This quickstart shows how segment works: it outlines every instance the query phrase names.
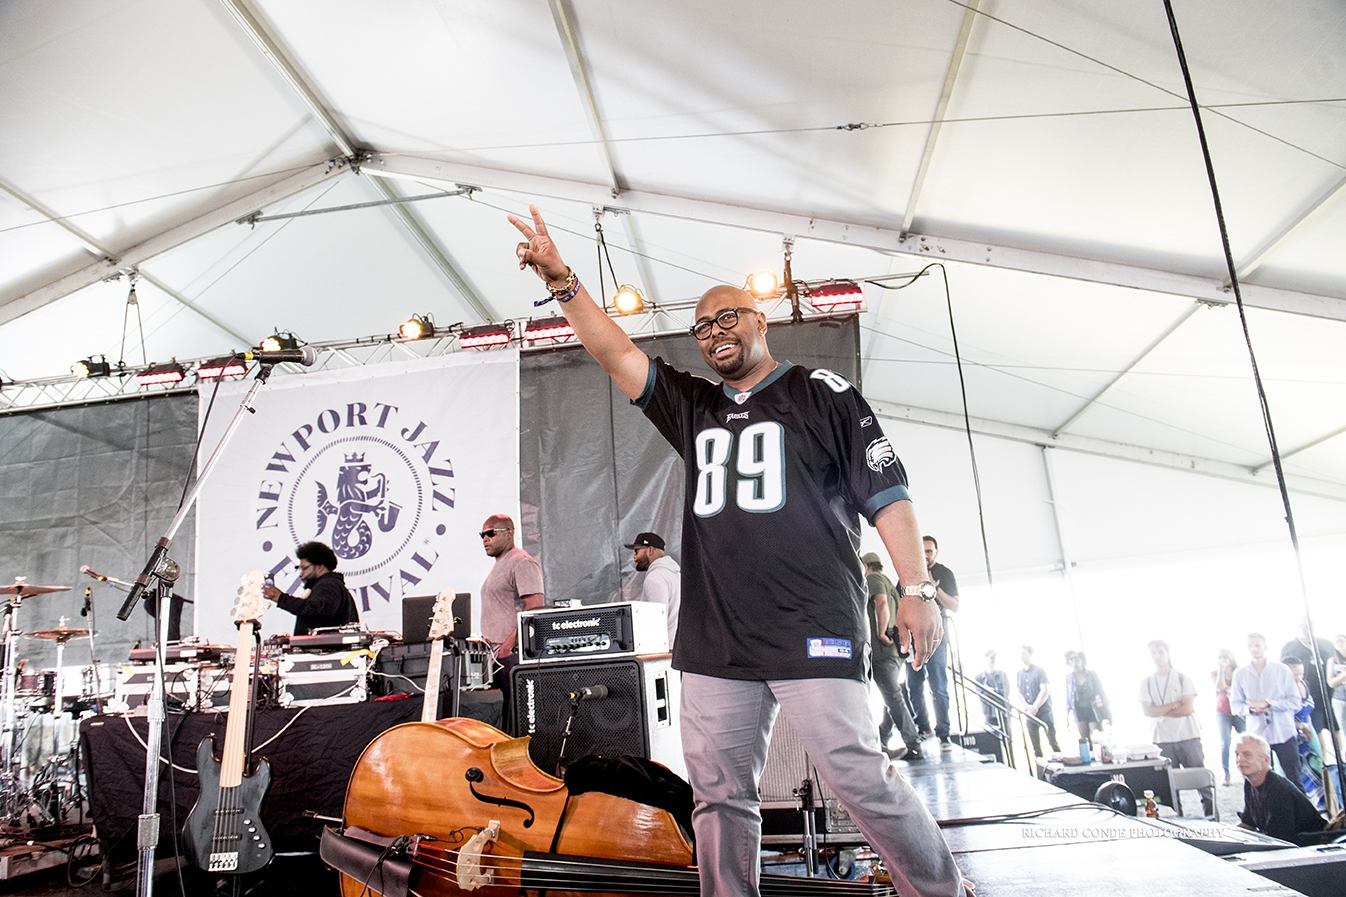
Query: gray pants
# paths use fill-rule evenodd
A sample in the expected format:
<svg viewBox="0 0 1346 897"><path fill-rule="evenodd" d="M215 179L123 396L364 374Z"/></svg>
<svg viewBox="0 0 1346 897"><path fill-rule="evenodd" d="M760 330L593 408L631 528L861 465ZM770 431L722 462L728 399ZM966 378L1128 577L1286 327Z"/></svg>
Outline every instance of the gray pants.
<svg viewBox="0 0 1346 897"><path fill-rule="evenodd" d="M868 707L868 683L845 679L814 679L773 681L729 680L684 673L682 687L682 737L685 760L695 799L693 821L703 897L754 897L758 894L761 824L757 784L764 769L771 729L778 709L783 708L810 759L890 871L897 893L962 897L961 876L935 822L914 791L877 747L876 727Z"/></svg>
<svg viewBox="0 0 1346 897"><path fill-rule="evenodd" d="M1204 768L1204 752L1200 738L1195 738L1176 742L1158 743L1161 755L1169 759L1173 766L1179 768ZM1214 791L1213 787L1205 787L1198 791L1206 815L1211 815L1213 811ZM1178 794L1173 794L1174 810L1181 811Z"/></svg>
<svg viewBox="0 0 1346 897"><path fill-rule="evenodd" d="M896 726L906 747L910 749L920 745L919 732L910 710L900 677L904 665L901 657L888 657L874 656L872 660L874 680L886 706L889 718ZM884 731L886 722L880 725L880 747L886 747L887 738L891 733L891 729Z"/></svg>

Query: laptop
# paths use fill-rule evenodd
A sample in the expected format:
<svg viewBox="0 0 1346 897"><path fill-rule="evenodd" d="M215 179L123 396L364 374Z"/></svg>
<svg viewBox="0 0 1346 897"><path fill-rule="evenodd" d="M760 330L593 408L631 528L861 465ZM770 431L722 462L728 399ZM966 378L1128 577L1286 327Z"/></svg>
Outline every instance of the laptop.
<svg viewBox="0 0 1346 897"><path fill-rule="evenodd" d="M408 644L428 641L429 637L431 620L438 595L404 597L402 601L402 634L404 643ZM470 637L471 625L471 593L456 593L451 605L451 613L453 621L452 638L464 641Z"/></svg>

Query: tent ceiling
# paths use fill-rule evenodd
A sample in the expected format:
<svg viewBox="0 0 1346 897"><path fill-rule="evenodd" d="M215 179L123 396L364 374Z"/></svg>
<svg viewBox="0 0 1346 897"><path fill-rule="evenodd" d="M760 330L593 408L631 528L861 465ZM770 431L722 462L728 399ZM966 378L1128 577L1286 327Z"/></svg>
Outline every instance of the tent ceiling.
<svg viewBox="0 0 1346 897"><path fill-rule="evenodd" d="M142 350L134 313L123 351L127 282L103 279L134 265L147 360L200 357L241 347L280 327L315 342L389 332L414 311L444 324L531 316L539 285L515 267L505 215L538 198L571 264L595 285L594 206L599 206L618 275L667 305L780 262L783 236L794 237L794 274L802 278L913 273L934 259L946 264L971 415L982 431L1269 481L1268 451L1200 152L1162 6L1130 0L1103 6L1032 0L805 3L619 0L408 0L394 4L260 0L13 0L0 6L0 129L0 377L21 381L62 374L73 359L102 352L138 364ZM1330 0L1273 6L1248 0L1191 0L1175 9L1204 116L1255 347L1291 482L1324 495L1346 493L1346 10ZM866 393L895 415L946 425L962 408L942 279L938 268L902 291L868 287L863 357ZM422 194L459 183L483 188L472 195L240 226L234 219ZM686 312L671 312L658 326L685 323Z"/></svg>

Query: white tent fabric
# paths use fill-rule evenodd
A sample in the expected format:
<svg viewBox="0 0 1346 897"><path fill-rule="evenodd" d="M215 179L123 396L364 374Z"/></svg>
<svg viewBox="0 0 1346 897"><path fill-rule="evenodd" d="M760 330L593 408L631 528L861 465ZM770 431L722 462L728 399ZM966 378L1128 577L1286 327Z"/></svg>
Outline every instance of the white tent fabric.
<svg viewBox="0 0 1346 897"><path fill-rule="evenodd" d="M1268 446L1223 257L1200 148L1163 6L1127 0L1102 7L1037 0L913 0L841 3L614 0L409 0L393 4L259 0L13 0L0 6L0 270L0 379L26 381L62 375L72 360L100 353L133 365L242 349L279 327L314 343L391 332L412 313L431 313L440 325L535 316L536 278L516 270L506 215L539 201L569 259L588 284L598 283L592 228L599 209L620 280L634 282L667 311L648 327L687 324L686 300L759 269L780 270L783 237L792 239L795 277L881 277L944 262L966 376L967 410L978 433L1274 486ZM1299 493L1346 499L1346 155L1346 10L1327 0L1270 6L1250 0L1191 0L1175 8L1205 121L1257 357L1292 487ZM961 424L961 396L940 269L898 292L869 285L862 349L865 393L892 418L937 426ZM481 188L469 195L247 225L236 219L431 193L461 184ZM125 275L135 270L138 306L128 307Z"/></svg>

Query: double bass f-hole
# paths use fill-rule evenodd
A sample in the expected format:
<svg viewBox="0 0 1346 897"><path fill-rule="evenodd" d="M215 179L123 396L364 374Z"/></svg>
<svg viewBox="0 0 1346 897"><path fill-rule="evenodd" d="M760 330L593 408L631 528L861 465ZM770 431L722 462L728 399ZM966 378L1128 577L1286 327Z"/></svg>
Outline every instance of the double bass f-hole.
<svg viewBox="0 0 1346 897"><path fill-rule="evenodd" d="M465 771L465 778L468 782L471 793L479 801L494 805L518 808L528 813L528 818L522 823L525 828L531 827L535 819L534 810L528 805L522 802L502 797L496 797L480 793L475 789L475 784L484 781L484 775L478 767L471 767Z"/></svg>

